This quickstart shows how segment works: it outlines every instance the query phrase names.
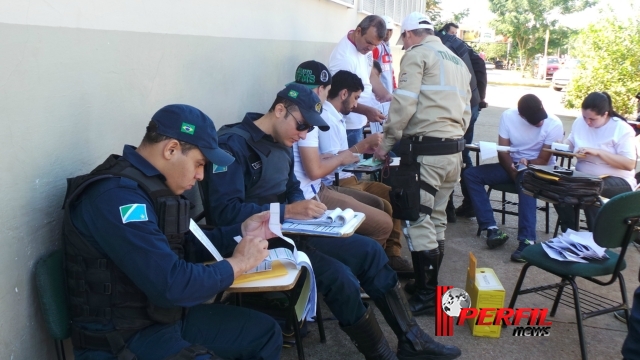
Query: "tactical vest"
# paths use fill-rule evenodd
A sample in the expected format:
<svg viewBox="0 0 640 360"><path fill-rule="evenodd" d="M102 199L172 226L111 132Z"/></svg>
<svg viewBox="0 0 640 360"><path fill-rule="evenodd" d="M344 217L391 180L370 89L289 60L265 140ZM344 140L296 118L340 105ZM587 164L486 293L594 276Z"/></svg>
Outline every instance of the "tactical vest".
<svg viewBox="0 0 640 360"><path fill-rule="evenodd" d="M236 125L227 125L219 130L219 135L220 139L227 137L232 133L242 136L258 156L257 158L250 156L248 160L253 170L268 169L257 172L246 187L244 202L262 205L272 203L282 203L286 201L286 187L290 170L292 166L292 149L284 146L278 143L270 142L263 139L256 142L246 130L240 128Z"/></svg>
<svg viewBox="0 0 640 360"><path fill-rule="evenodd" d="M105 162L88 174L67 180L67 190L64 203L63 233L65 246L65 267L67 288L72 324L72 340L74 347L110 351L123 350L125 341L138 331L150 325L158 323L174 323L182 318L183 311L182 307L162 308L152 305L146 296L123 271L82 237L71 220L71 212L77 199L88 186L100 180L117 177L124 177L134 181L151 197L160 229L165 235L172 251L180 258L184 258L184 235L189 229L189 202L184 198L174 195L160 178L147 176L133 166L126 159L112 154ZM107 323L112 322L117 330L108 334L83 330L72 323Z"/></svg>
<svg viewBox="0 0 640 360"><path fill-rule="evenodd" d="M476 76L468 52L471 51L466 44L466 43L455 36L450 34L442 34L437 31L437 35L442 41L443 45L444 45L455 54L463 60L469 71L471 76L470 84L470 88L472 92L472 96L469 105L474 106L478 105L481 99L479 93Z"/></svg>

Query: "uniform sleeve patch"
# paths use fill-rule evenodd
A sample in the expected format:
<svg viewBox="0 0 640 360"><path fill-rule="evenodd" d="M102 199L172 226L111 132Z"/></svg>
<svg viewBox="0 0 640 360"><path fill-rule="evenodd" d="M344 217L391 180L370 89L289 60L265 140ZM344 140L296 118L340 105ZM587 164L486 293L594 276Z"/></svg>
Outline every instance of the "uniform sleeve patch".
<svg viewBox="0 0 640 360"><path fill-rule="evenodd" d="M148 221L147 211L146 208L146 204L130 204L128 205L124 205L119 208L121 217L123 223L126 223L136 221Z"/></svg>
<svg viewBox="0 0 640 360"><path fill-rule="evenodd" d="M408 78L408 74L405 72L401 74L399 78L399 82L402 83L403 83L407 82Z"/></svg>
<svg viewBox="0 0 640 360"><path fill-rule="evenodd" d="M215 173L219 173L228 171L226 166L221 166L213 164L212 166L213 170L212 172Z"/></svg>

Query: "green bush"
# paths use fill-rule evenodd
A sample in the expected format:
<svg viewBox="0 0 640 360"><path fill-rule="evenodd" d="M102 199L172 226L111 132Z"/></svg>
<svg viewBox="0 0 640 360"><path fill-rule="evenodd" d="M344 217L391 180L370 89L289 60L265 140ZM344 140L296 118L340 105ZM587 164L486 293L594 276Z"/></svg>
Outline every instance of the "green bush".
<svg viewBox="0 0 640 360"><path fill-rule="evenodd" d="M572 47L572 56L582 60L568 88L566 98L566 107L578 109L588 93L595 91L607 91L612 97L614 110L625 116L629 116L635 113L636 109L635 93L640 92L640 21L636 19L621 21L613 17L609 17L589 26L581 31Z"/></svg>

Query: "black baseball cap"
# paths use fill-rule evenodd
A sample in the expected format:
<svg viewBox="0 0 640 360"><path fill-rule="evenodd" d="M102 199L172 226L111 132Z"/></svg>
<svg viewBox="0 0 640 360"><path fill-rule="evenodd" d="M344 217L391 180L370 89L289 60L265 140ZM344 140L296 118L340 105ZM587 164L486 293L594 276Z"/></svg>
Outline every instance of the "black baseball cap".
<svg viewBox="0 0 640 360"><path fill-rule="evenodd" d="M518 102L518 111L521 116L528 122L532 125L538 125L541 121L545 120L548 116L544 108L540 99L536 96L532 94L527 94L522 96Z"/></svg>
<svg viewBox="0 0 640 360"><path fill-rule="evenodd" d="M318 96L307 86L296 83L288 83L286 87L277 94L280 97L286 99L296 105L307 123L311 125L316 126L322 131L326 131L330 128L320 115L322 112L322 105Z"/></svg>
<svg viewBox="0 0 640 360"><path fill-rule="evenodd" d="M176 104L164 106L153 115L150 125L155 124L157 133L168 137L194 145L200 150L207 159L216 165L223 166L227 166L235 160L231 155L218 147L218 139L216 130L213 122L208 116L198 109L190 105Z"/></svg>
<svg viewBox="0 0 640 360"><path fill-rule="evenodd" d="M332 80L332 76L327 67L318 61L310 60L302 63L297 67L295 75L295 83L301 84L313 89L317 88L319 86L326 86L331 85Z"/></svg>

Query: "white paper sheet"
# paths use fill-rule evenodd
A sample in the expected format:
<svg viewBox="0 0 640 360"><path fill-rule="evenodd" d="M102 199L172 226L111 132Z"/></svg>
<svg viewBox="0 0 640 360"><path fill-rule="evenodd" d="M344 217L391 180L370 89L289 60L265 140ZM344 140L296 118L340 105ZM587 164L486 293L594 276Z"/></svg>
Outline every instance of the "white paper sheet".
<svg viewBox="0 0 640 360"><path fill-rule="evenodd" d="M221 261L223 258L219 252L204 233L202 231L198 225L197 225L193 219L191 219L189 229L203 245L207 248L217 261Z"/></svg>
<svg viewBox="0 0 640 360"><path fill-rule="evenodd" d="M498 156L496 143L492 142L488 142L480 141L479 144L481 159L482 160L484 160Z"/></svg>

